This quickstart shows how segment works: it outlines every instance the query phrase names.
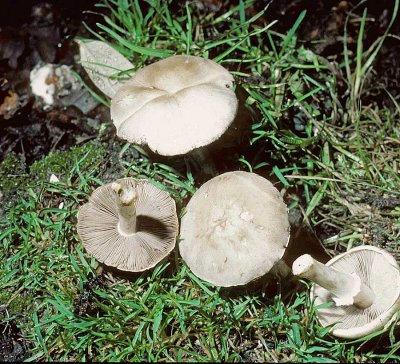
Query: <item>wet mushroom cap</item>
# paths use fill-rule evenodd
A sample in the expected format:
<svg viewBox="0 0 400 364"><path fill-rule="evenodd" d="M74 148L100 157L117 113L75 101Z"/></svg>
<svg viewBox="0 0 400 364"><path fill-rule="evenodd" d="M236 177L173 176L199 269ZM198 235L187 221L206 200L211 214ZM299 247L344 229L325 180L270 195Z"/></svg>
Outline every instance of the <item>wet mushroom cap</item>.
<svg viewBox="0 0 400 364"><path fill-rule="evenodd" d="M134 195L130 196L130 191L125 195L133 201L137 228L134 232L125 233L121 231L119 210L117 203L115 188L115 183L106 184L96 189L92 194L88 202L79 209L77 229L86 250L90 253L99 261L108 265L124 271L139 272L153 267L171 252L175 245L178 228L178 221L175 203L168 193L159 189L146 180L127 178L117 180L121 187L134 189Z"/></svg>
<svg viewBox="0 0 400 364"><path fill-rule="evenodd" d="M278 190L267 180L253 173L238 171L222 174L210 180L201 186L193 196L186 207L186 211L181 221L179 249L184 260L196 276L219 286L230 286L243 285L267 273L280 259L284 253L289 237L289 226L287 208Z"/></svg>
<svg viewBox="0 0 400 364"><path fill-rule="evenodd" d="M224 67L210 60L199 57L178 55L167 58L149 65L140 70L127 82L119 88L111 103L111 117L116 128L118 136L136 144L148 145L150 149L159 154L168 156L184 154L196 148L207 145L218 139L227 129L234 119L237 111L238 102L233 89L234 78Z"/></svg>
<svg viewBox="0 0 400 364"><path fill-rule="evenodd" d="M332 334L339 337L353 339L367 335L380 330L388 326L395 317L397 312L400 308L400 274L399 267L394 257L382 249L371 246L361 246L352 249L347 252L337 256L329 261L326 265L342 272L359 276L362 282L371 289L375 297L372 304L368 307L363 309L359 308L354 305L333 305L327 308L319 308L317 312L319 320L323 326L334 325L332 329ZM324 288L314 283L310 296L315 297L315 306L332 301L332 294Z"/></svg>

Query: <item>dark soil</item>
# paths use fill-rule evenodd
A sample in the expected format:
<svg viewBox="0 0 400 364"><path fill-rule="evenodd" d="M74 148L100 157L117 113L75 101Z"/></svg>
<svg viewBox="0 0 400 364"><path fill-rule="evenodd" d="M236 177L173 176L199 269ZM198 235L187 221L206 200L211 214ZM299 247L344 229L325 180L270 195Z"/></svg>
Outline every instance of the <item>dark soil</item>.
<svg viewBox="0 0 400 364"><path fill-rule="evenodd" d="M94 295L93 290L104 284L104 278L100 275L96 277L92 277L84 284L82 289L79 293L75 299L73 304L74 306L74 313L79 316L83 316L87 314L90 315L96 315L99 311L95 303L93 295Z"/></svg>
<svg viewBox="0 0 400 364"><path fill-rule="evenodd" d="M30 71L38 64L51 64L72 66L81 73L81 69L76 63L77 47L72 40L77 34L85 36L87 32L82 25L83 20L90 25L98 21L98 17L83 11L93 9L94 1L60 1L44 2L29 0L7 1L1 2L0 22L0 161L11 151L18 153L28 164L46 155L52 150L64 150L96 135L95 127L102 121L108 118L108 110L101 105L85 114L72 103L67 106L60 104L48 107L39 99L34 97L30 88Z"/></svg>
<svg viewBox="0 0 400 364"><path fill-rule="evenodd" d="M20 362L24 360L26 356L27 352L27 346L22 339L20 331L14 321L6 323L0 323L0 362Z"/></svg>

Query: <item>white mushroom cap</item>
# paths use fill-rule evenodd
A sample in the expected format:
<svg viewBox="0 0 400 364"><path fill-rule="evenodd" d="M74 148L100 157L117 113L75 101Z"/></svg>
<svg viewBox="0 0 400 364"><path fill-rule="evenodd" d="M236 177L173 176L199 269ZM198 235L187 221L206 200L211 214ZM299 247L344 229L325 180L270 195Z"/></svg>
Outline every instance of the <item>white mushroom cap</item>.
<svg viewBox="0 0 400 364"><path fill-rule="evenodd" d="M86 250L90 253L99 261L115 268L126 271L139 272L153 267L171 252L175 245L178 228L178 222L175 203L168 193L159 189L146 180L128 178L124 178L115 182L104 185L96 189L92 194L88 203L80 207L78 215L78 222L77 229Z"/></svg>
<svg viewBox="0 0 400 364"><path fill-rule="evenodd" d="M284 253L289 237L289 227L287 208L277 189L266 179L256 174L242 171L235 171L222 174L208 181L199 188L189 202L186 208L186 212L181 221L179 249L184 260L197 276L219 286L233 286L245 284L269 272L274 265L278 262Z"/></svg>
<svg viewBox="0 0 400 364"><path fill-rule="evenodd" d="M332 272L336 278L330 281L339 281L335 279L340 275L349 277L350 281L340 281L340 284L324 288L318 284L314 284L311 291L311 295L315 300L315 305L320 305L329 302L335 302L331 307L318 309L317 314L322 326L334 325L331 331L333 335L343 338L356 339L388 327L395 318L397 312L400 308L400 270L395 258L384 250L371 246L361 246L352 249L331 259L325 266L331 271L325 272L325 278ZM353 300L348 301L351 287L348 283L354 281ZM302 270L296 260L293 265L293 272ZM346 294L340 297L341 290ZM305 260L301 256L298 261Z"/></svg>
<svg viewBox="0 0 400 364"><path fill-rule="evenodd" d="M118 136L136 144L147 144L151 150L159 154L168 156L184 154L196 148L207 145L216 140L225 132L234 119L237 111L238 102L233 89L234 78L224 67L212 61L200 57L179 55L170 57L154 63L141 69L127 82L119 88L111 103L111 117L116 128Z"/></svg>

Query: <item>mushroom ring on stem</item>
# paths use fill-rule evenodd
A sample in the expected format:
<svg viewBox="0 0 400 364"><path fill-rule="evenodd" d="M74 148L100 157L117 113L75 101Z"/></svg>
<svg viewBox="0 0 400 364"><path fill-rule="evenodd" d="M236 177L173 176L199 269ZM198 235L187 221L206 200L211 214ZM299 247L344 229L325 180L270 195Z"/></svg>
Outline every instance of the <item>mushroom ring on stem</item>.
<svg viewBox="0 0 400 364"><path fill-rule="evenodd" d="M99 261L108 265L124 271L139 272L153 267L171 252L175 245L178 228L178 221L175 202L168 193L159 189L146 180L129 178L124 178L97 188L92 194L88 203L80 207L78 215L78 224L77 229L86 250L90 253Z"/></svg>
<svg viewBox="0 0 400 364"><path fill-rule="evenodd" d="M213 61L196 56L176 55L159 61L142 68L128 81L119 88L111 102L111 117L116 128L118 136L132 143L147 145L153 151L161 155L170 156L185 154L196 148L208 145L219 138L228 128L235 118L238 106L238 102L233 88L234 78L225 68Z"/></svg>
<svg viewBox="0 0 400 364"><path fill-rule="evenodd" d="M353 339L367 335L389 326L400 307L400 274L399 267L394 257L382 249L371 246L361 246L351 249L345 253L339 255L332 259L325 265L315 260L309 255L302 255L294 261L292 268L294 275L309 279L315 283L312 288L311 295L317 305L333 301L332 307L319 308L317 312L319 320L323 326L333 325L332 334L339 337Z"/></svg>
<svg viewBox="0 0 400 364"><path fill-rule="evenodd" d="M283 255L289 239L289 225L287 208L278 190L266 179L256 174L242 171L234 171L225 173L211 179L201 186L195 193L186 207L186 212L181 221L179 249L184 260L197 276L216 285L225 287L243 285L269 272L280 260Z"/></svg>

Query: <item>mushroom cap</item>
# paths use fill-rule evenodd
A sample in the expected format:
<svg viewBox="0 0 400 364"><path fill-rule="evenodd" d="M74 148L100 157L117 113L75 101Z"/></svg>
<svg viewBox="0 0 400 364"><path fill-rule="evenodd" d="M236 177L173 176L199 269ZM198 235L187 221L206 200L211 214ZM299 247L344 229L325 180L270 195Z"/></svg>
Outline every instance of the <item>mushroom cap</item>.
<svg viewBox="0 0 400 364"><path fill-rule="evenodd" d="M137 221L137 232L131 235L121 234L118 229L119 216L114 192L111 187L112 183L106 184L96 189L89 198L89 202L80 207L78 214L78 222L77 229L86 250L90 253L99 261L108 265L124 271L139 272L153 267L171 252L174 248L178 231L178 221L175 202L168 193L159 189L146 180L129 178L123 178L118 181L127 186L134 187L138 197L135 202Z"/></svg>
<svg viewBox="0 0 400 364"><path fill-rule="evenodd" d="M400 274L399 267L395 259L388 253L384 250L373 246L359 246L335 257L325 264L343 272L358 275L363 283L367 285L375 294L375 301L371 306L365 309L360 309L353 305L347 306L338 306L334 305L327 308L319 308L317 312L318 317L322 326L334 325L331 331L333 335L343 338L354 339L370 334L390 325L400 307ZM311 298L315 297L315 306L332 301L332 296L329 291L314 283L311 292Z"/></svg>
<svg viewBox="0 0 400 364"><path fill-rule="evenodd" d="M118 136L136 144L147 144L151 150L159 154L168 156L184 154L198 147L205 146L218 139L227 129L234 119L237 111L238 102L233 89L233 76L222 66L210 60L195 56L177 55L158 61L139 70L130 80L120 87L111 102L111 117L116 128Z"/></svg>
<svg viewBox="0 0 400 364"><path fill-rule="evenodd" d="M189 202L186 208L186 212L181 221L179 249L184 260L197 276L218 286L230 286L243 285L267 273L280 259L284 253L289 237L289 225L287 208L278 190L266 179L256 174L242 171L226 172L208 181L199 188Z"/></svg>

